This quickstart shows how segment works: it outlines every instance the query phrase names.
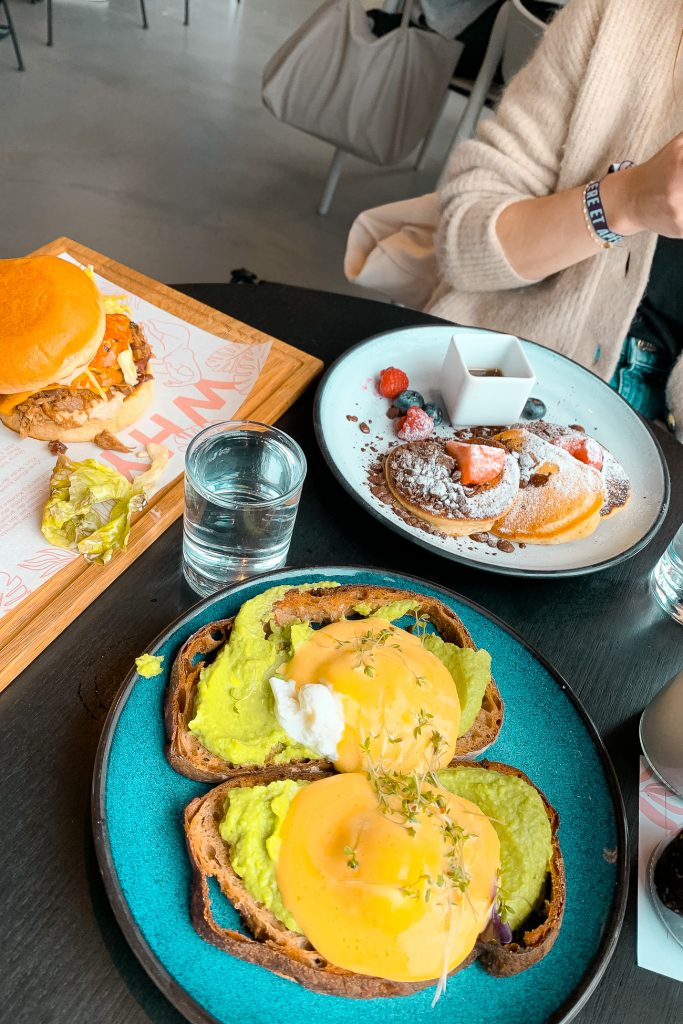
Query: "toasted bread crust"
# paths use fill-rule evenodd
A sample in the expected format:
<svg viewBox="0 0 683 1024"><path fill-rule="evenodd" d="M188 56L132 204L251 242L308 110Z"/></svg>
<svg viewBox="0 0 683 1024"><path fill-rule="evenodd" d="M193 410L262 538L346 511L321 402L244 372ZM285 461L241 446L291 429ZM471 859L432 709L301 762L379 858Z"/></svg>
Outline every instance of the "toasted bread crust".
<svg viewBox="0 0 683 1024"><path fill-rule="evenodd" d="M234 765L207 750L188 728L193 717L196 691L202 663L229 638L234 619L225 619L206 625L187 640L175 659L165 697L164 717L167 741L164 752L170 764L179 773L197 781L213 783L253 775L256 769L272 780L303 771L307 778L316 778L333 767L328 760L298 760L282 764L272 762L277 750L270 751L263 765ZM341 586L333 589L323 588L304 591L292 589L273 607L273 618L280 626L299 620L317 623L332 622L352 613L355 605L364 602L386 604L399 600L419 598L418 614L426 614L444 639L461 647L476 649L471 636L458 616L440 600L406 590L374 586ZM504 708L499 690L492 677L484 694L481 709L471 729L457 740L456 758L483 751L496 739L502 725Z"/></svg>
<svg viewBox="0 0 683 1024"><path fill-rule="evenodd" d="M203 797L197 798L186 807L184 817L186 841L193 872L190 905L192 924L203 939L234 956L261 966L319 993L360 999L407 995L433 985L433 981L403 983L350 972L328 963L304 937L287 929L272 913L252 897L230 863L228 846L220 835L219 824L225 814L225 803L232 788L267 784L273 780L272 772L255 772L249 777L235 777L219 785ZM454 970L453 975L479 958L488 973L501 977L517 974L541 960L553 946L562 921L566 895L564 868L557 835L560 818L539 789L552 829L552 855L548 878L548 894L539 925L516 936L506 947L495 941L478 941L468 958ZM223 894L237 910L252 936L219 925L212 913L208 882L209 877L215 877ZM458 760L454 765L483 767L519 777L534 785L519 769L495 762ZM287 776L311 781L306 771Z"/></svg>

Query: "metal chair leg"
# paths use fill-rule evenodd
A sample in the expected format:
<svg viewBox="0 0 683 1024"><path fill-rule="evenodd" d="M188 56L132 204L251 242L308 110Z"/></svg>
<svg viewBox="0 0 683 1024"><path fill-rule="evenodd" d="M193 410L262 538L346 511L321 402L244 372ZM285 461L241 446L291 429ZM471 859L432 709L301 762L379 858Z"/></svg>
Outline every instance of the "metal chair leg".
<svg viewBox="0 0 683 1024"><path fill-rule="evenodd" d="M442 102L434 119L421 145L413 168L418 171L422 170L424 165L429 147L436 134L438 126L447 103L449 95L449 90L447 89Z"/></svg>
<svg viewBox="0 0 683 1024"><path fill-rule="evenodd" d="M140 0L140 8L142 20L142 28L147 30L149 26L146 11L145 0Z"/></svg>
<svg viewBox="0 0 683 1024"><path fill-rule="evenodd" d="M183 26L189 26L190 4L189 0L184 0L184 15Z"/></svg>
<svg viewBox="0 0 683 1024"><path fill-rule="evenodd" d="M52 0L47 0L47 46L51 47L53 44L53 5Z"/></svg>
<svg viewBox="0 0 683 1024"><path fill-rule="evenodd" d="M17 35L13 23L9 7L7 0L0 0L0 5L4 10L5 14L6 26L13 45L19 71L24 71L25 67L22 56Z"/></svg>
<svg viewBox="0 0 683 1024"><path fill-rule="evenodd" d="M337 186L341 172L343 164L347 154L344 150L337 148L333 156L328 173L322 196L317 211L319 215L323 216L327 214Z"/></svg>
<svg viewBox="0 0 683 1024"><path fill-rule="evenodd" d="M509 0L500 9L494 23L484 59L464 110L456 128L439 181L444 177L451 155L459 144L473 136L495 73L504 51L511 5Z"/></svg>

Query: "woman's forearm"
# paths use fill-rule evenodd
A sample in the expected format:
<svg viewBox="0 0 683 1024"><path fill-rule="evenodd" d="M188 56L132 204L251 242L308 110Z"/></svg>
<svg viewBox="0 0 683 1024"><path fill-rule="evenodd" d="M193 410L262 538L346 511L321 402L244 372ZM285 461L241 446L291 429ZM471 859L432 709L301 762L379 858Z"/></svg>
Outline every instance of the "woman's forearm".
<svg viewBox="0 0 683 1024"><path fill-rule="evenodd" d="M513 268L520 276L531 281L542 279L591 257L600 256L602 250L593 238L586 222L583 207L583 185L548 196L516 202L505 208L496 221L496 231L505 255ZM639 230L632 213L631 171L626 170L609 176L601 182L601 197L610 230L626 236Z"/></svg>

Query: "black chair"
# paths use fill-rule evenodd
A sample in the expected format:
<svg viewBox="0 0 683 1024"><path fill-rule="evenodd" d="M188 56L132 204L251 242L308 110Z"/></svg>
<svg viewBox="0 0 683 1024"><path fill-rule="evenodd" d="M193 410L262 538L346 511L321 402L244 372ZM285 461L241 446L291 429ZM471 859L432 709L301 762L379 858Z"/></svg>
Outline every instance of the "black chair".
<svg viewBox="0 0 683 1024"><path fill-rule="evenodd" d="M53 0L47 0L47 46L53 46ZM146 11L145 0L139 0L143 29L148 29L149 26ZM5 3L5 0L0 0L0 3Z"/></svg>
<svg viewBox="0 0 683 1024"><path fill-rule="evenodd" d="M19 71L25 70L25 66L23 60L16 31L14 27L9 7L8 0L0 0L0 41L4 38L9 37L12 41L17 61Z"/></svg>

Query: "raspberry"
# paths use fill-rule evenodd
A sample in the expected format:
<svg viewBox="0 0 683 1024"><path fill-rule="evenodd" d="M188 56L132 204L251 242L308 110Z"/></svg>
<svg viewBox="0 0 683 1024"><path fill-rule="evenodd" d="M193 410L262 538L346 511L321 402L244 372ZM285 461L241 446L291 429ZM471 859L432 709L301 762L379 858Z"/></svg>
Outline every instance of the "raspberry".
<svg viewBox="0 0 683 1024"><path fill-rule="evenodd" d="M434 421L423 409L417 406L412 406L407 410L406 415L396 420L397 428L397 434L400 439L406 441L413 441L422 440L430 437L433 432L434 426Z"/></svg>
<svg viewBox="0 0 683 1024"><path fill-rule="evenodd" d="M389 367L381 370L378 388L380 394L385 397L391 399L395 398L408 387L409 380L406 374L401 370L395 367Z"/></svg>

